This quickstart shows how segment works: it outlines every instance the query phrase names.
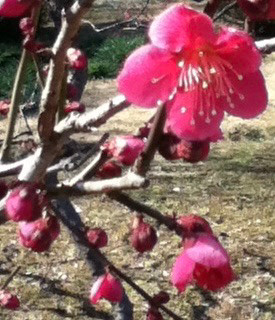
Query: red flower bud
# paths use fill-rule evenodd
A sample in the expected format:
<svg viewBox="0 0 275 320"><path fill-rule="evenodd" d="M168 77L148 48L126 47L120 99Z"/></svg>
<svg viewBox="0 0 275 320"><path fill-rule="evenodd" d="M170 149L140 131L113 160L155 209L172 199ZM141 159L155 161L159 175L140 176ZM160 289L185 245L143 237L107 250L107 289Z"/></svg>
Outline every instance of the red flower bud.
<svg viewBox="0 0 275 320"><path fill-rule="evenodd" d="M107 162L100 168L96 174L96 176L102 179L108 179L121 176L122 172L122 170L120 166L114 162L112 161L108 161L110 162Z"/></svg>
<svg viewBox="0 0 275 320"><path fill-rule="evenodd" d="M0 113L2 116L6 116L8 114L10 106L10 100L4 100L0 101Z"/></svg>
<svg viewBox="0 0 275 320"><path fill-rule="evenodd" d="M87 56L80 50L78 49L73 48L69 48L67 51L67 56L70 68L78 70L82 70L87 68L88 62Z"/></svg>
<svg viewBox="0 0 275 320"><path fill-rule="evenodd" d="M119 280L115 278L112 274L108 272L104 275L100 276L97 280L93 285L91 289L90 297L90 301L92 304L96 304L100 299L105 299L113 303L119 303L122 299L124 292L124 290Z"/></svg>
<svg viewBox="0 0 275 320"><path fill-rule="evenodd" d="M161 304L165 304L169 302L170 298L168 293L164 291L160 291L158 294L154 295L152 301L153 299L152 304L158 305Z"/></svg>
<svg viewBox="0 0 275 320"><path fill-rule="evenodd" d="M33 20L30 18L25 17L27 18L21 18L19 26L24 36L33 36L34 32L34 29Z"/></svg>
<svg viewBox="0 0 275 320"><path fill-rule="evenodd" d="M207 233L212 235L214 233L213 232L208 222L203 218L199 216L192 214L184 216L181 216L177 218L177 223L179 227L182 231L182 235L185 237L189 237L197 233Z"/></svg>
<svg viewBox="0 0 275 320"><path fill-rule="evenodd" d="M150 225L144 222L142 217L143 216L139 215L134 218L132 231L131 238L131 243L132 245L138 252L143 253L146 251L151 251L155 245L157 241L157 237L155 229Z"/></svg>
<svg viewBox="0 0 275 320"><path fill-rule="evenodd" d="M253 20L257 20L274 19L275 15L275 8L274 1L272 0L237 0L239 5L243 11L247 16Z"/></svg>
<svg viewBox="0 0 275 320"><path fill-rule="evenodd" d="M167 160L172 160L183 159L187 162L194 163L205 160L207 158L210 148L210 141L187 141L179 138L172 134L168 133L169 134L164 134L162 138L158 149L160 154Z"/></svg>
<svg viewBox="0 0 275 320"><path fill-rule="evenodd" d="M18 309L20 306L20 302L17 296L12 294L9 292L5 290L1 290L0 293L0 305L5 308L7 309L14 310Z"/></svg>
<svg viewBox="0 0 275 320"><path fill-rule="evenodd" d="M94 248L96 248L98 249L103 247L107 245L108 241L108 237L106 233L103 229L99 228L91 228L86 231L86 235L90 245Z"/></svg>
<svg viewBox="0 0 275 320"><path fill-rule="evenodd" d="M16 222L21 221L31 221L36 219L41 216L42 206L42 201L44 200L42 196L38 194L38 190L36 186L32 184L23 184L13 190L9 196L6 202L6 214L8 218Z"/></svg>
<svg viewBox="0 0 275 320"><path fill-rule="evenodd" d="M146 316L146 320L163 320L163 318L161 314L157 309L153 308L149 308L149 309Z"/></svg>
<svg viewBox="0 0 275 320"><path fill-rule="evenodd" d="M41 252L45 251L49 249L52 243L58 236L60 232L60 226L58 221L56 217L52 216L49 216L45 218L41 218L32 222L23 222L19 223L19 241L21 245L32 250L36 252Z"/></svg>
<svg viewBox="0 0 275 320"><path fill-rule="evenodd" d="M85 112L85 106L84 104L77 101L74 101L70 103L65 106L65 113L69 113L75 111L81 113Z"/></svg>

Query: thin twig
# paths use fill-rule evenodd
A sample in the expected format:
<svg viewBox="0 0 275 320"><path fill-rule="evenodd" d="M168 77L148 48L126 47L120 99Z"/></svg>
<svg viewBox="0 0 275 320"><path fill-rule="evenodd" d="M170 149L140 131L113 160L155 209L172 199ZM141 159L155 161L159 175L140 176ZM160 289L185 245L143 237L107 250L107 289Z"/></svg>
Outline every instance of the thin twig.
<svg viewBox="0 0 275 320"><path fill-rule="evenodd" d="M147 143L144 150L138 158L134 166L134 171L138 173L139 175L143 175L144 176L149 169L150 168L150 164L152 160L153 159L161 138L163 132L163 128L165 124L166 118L166 108L165 104L163 104L158 107L158 110L154 118L153 124L151 129L150 132Z"/></svg>

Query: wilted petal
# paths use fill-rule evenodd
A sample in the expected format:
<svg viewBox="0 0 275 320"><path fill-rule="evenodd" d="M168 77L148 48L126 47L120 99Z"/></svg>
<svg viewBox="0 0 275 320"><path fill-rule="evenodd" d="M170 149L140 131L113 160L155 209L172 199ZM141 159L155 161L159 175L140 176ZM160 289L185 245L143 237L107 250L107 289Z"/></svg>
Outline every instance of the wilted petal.
<svg viewBox="0 0 275 320"><path fill-rule="evenodd" d="M254 72L258 70L260 66L262 61L262 57L260 53L256 47L252 38L246 33L233 28L228 28L224 27L221 31L215 45L216 49L216 53L220 56L219 57L230 63L233 69L240 74L244 74Z"/></svg>
<svg viewBox="0 0 275 320"><path fill-rule="evenodd" d="M183 292L190 283L192 283L193 279L193 272L195 267L195 263L187 256L186 252L183 252L177 259L173 266L171 276L171 281L174 286L180 291L178 292Z"/></svg>
<svg viewBox="0 0 275 320"><path fill-rule="evenodd" d="M260 71L258 71L250 74L244 75L241 81L233 74L229 77L232 85L234 89L234 93L226 98L227 97L221 97L221 105L225 111L232 115L240 117L246 119L253 118L262 113L266 109L267 105L267 91L265 85L265 81Z"/></svg>
<svg viewBox="0 0 275 320"><path fill-rule="evenodd" d="M118 77L118 88L120 92L124 94L129 101L143 107L155 107L158 100L166 101L173 90L173 88L177 86L177 79L180 71L176 64L175 60L171 54L163 50L157 48L151 45L146 45L134 51L126 61L123 69Z"/></svg>
<svg viewBox="0 0 275 320"><path fill-rule="evenodd" d="M187 47L192 47L195 45L194 41L198 38L202 39L206 42L213 42L215 39L215 35L211 19L207 16L183 5L179 5L177 4L166 10L157 17L154 20L149 30L149 36L153 44L159 48L166 49L172 52L178 52Z"/></svg>

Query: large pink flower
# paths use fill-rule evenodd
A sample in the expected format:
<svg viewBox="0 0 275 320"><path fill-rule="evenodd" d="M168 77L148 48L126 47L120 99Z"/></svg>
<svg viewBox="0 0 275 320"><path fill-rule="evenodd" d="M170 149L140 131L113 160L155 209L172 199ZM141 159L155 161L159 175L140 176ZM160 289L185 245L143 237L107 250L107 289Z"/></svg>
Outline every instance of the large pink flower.
<svg viewBox="0 0 275 320"><path fill-rule="evenodd" d="M214 291L221 289L233 281L235 277L230 265L229 257L225 250L214 236L210 234L200 234L197 238L195 242L190 242L191 246L185 249L181 255L177 259L172 270L171 280L173 284L180 292L184 291L187 285L195 281L199 287L209 290Z"/></svg>
<svg viewBox="0 0 275 320"><path fill-rule="evenodd" d="M259 70L261 62L261 56L250 37L245 33L232 28L222 28L219 33L215 33L211 19L206 15L195 11L183 5L174 5L157 17L153 22L149 30L149 36L152 43L137 49L126 61L124 67L118 77L118 83L119 89L126 97L131 102L144 107L155 107L159 100L166 102L169 111L168 115L167 128L178 136L187 140L204 140L217 133L225 111L231 114L244 118L253 118L265 110L267 103L267 94L263 77Z"/></svg>

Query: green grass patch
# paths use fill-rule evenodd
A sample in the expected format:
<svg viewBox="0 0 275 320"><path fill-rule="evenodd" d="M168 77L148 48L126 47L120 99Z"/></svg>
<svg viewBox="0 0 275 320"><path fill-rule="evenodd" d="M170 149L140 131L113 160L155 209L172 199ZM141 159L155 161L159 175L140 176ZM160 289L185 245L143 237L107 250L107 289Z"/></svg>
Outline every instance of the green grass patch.
<svg viewBox="0 0 275 320"><path fill-rule="evenodd" d="M119 37L105 40L90 58L89 63L88 72L90 78L112 78L116 76L122 64L128 55L135 49L140 46L144 44L145 39L144 36L138 36L134 37ZM88 54L90 56L89 51Z"/></svg>

